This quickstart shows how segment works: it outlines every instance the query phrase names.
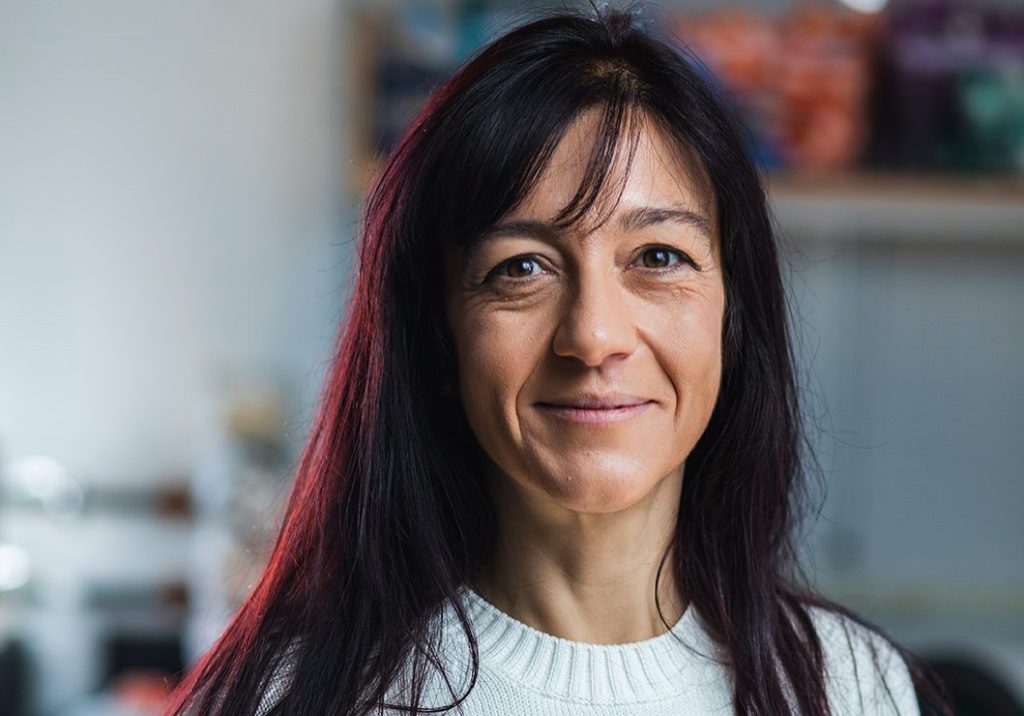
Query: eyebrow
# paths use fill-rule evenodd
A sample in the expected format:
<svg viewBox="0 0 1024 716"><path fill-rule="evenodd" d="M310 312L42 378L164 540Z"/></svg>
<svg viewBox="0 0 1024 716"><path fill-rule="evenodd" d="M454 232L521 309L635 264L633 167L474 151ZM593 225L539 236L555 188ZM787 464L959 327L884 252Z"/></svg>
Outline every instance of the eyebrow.
<svg viewBox="0 0 1024 716"><path fill-rule="evenodd" d="M706 216L677 205L665 207L645 206L633 208L622 213L619 218L619 227L625 231L636 231L655 224L671 222L696 228L709 251L712 243L712 223ZM559 243L561 236L559 230L550 223L533 219L510 220L499 223L482 234L478 242L510 236L532 236L551 243Z"/></svg>

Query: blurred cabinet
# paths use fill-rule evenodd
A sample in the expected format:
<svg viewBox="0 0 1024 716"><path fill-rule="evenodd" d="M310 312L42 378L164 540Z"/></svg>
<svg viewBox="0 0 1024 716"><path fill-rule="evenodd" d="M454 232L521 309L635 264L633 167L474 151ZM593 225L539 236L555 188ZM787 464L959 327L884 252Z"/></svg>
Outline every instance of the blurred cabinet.
<svg viewBox="0 0 1024 716"><path fill-rule="evenodd" d="M1024 427L1024 195L1018 181L872 178L807 186L783 180L773 184L772 196L786 261L809 429L815 439L829 494L817 523L812 551L820 584L834 594L893 624L987 622L990 629L1024 638L1024 536L1020 516L1024 511L1024 443L1018 437Z"/></svg>

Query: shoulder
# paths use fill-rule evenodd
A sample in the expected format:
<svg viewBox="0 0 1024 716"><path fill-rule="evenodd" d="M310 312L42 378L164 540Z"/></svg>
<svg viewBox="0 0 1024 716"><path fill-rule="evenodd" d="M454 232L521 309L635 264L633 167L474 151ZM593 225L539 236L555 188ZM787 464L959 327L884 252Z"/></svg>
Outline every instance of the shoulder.
<svg viewBox="0 0 1024 716"><path fill-rule="evenodd" d="M811 606L808 611L822 644L826 672L825 681L833 714L839 716L858 714L905 716L921 716L909 670L898 650L882 635L844 615L821 607Z"/></svg>

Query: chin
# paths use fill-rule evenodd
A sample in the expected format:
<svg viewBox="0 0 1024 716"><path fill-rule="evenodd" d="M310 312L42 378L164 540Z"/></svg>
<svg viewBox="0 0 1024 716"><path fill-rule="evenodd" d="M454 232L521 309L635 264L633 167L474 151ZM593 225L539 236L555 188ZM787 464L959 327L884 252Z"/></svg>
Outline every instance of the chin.
<svg viewBox="0 0 1024 716"><path fill-rule="evenodd" d="M590 462L564 465L559 469L542 471L545 477L539 487L566 508L577 512L596 513L610 513L624 510L641 501L657 487L659 480L658 476L645 470L638 470L632 461L629 466L618 465L611 467Z"/></svg>

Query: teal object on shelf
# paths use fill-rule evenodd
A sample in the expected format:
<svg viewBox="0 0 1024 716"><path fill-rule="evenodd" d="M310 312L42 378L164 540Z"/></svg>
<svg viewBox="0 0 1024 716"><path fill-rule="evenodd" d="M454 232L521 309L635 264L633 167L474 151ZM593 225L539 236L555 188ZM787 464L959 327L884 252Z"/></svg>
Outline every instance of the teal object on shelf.
<svg viewBox="0 0 1024 716"><path fill-rule="evenodd" d="M957 100L963 121L963 136L958 148L957 164L968 169L995 171L1024 171L1024 69L1017 67L986 67L972 70L962 76L957 88Z"/></svg>

